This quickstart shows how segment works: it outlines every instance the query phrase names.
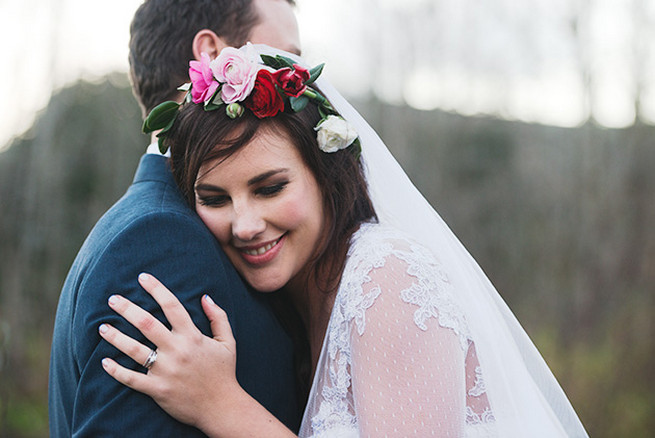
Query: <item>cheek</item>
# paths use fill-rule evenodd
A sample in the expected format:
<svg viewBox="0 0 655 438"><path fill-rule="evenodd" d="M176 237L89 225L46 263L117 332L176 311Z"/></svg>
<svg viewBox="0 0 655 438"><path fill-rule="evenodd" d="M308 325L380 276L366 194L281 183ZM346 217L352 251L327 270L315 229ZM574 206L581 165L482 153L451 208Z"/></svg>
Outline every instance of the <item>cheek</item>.
<svg viewBox="0 0 655 438"><path fill-rule="evenodd" d="M214 236L222 245L229 241L231 234L229 223L225 214L220 212L220 210L209 209L205 208L198 208L197 213L203 222Z"/></svg>
<svg viewBox="0 0 655 438"><path fill-rule="evenodd" d="M307 190L290 199L284 201L279 211L279 218L285 223L287 228L291 229L296 228L300 228L314 230L322 228L323 219L323 208L319 197L312 191Z"/></svg>
<svg viewBox="0 0 655 438"><path fill-rule="evenodd" d="M279 219L284 222L288 228L296 228L306 222L309 214L307 206L302 203L295 200L288 200L283 202L279 210Z"/></svg>

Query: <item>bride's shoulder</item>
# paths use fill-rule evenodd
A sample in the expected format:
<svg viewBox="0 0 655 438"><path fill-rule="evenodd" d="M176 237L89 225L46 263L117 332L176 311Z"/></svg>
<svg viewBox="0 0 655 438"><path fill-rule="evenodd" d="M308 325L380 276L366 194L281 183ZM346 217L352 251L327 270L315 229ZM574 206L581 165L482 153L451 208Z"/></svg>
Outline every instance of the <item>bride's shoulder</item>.
<svg viewBox="0 0 655 438"><path fill-rule="evenodd" d="M381 260L394 256L401 258L407 262L418 263L423 263L432 265L439 263L435 255L421 244L413 239L406 233L394 227L377 223L365 223L360 226L359 230L355 232L351 240L348 255L349 260L356 263L365 260L378 260L378 263L373 263L373 266L381 266Z"/></svg>
<svg viewBox="0 0 655 438"><path fill-rule="evenodd" d="M364 223L352 237L343 276L342 284L346 286L361 283L373 283L384 278L386 282L400 282L403 278L410 279L414 282L418 281L424 284L439 281L449 282L443 266L432 252L402 231L392 227L375 223Z"/></svg>
<svg viewBox="0 0 655 438"><path fill-rule="evenodd" d="M353 237L336 305L345 308L343 314L353 316L359 333L363 333L365 316L382 295L387 297L373 314L383 319L390 315L403 310L403 306L397 306L400 302L410 305L414 311L411 315L416 326L421 330L427 330L430 319L436 318L440 326L454 329L459 334L463 349L467 344L469 338L463 314L455 298L455 292L446 268L430 250L414 240L401 230L377 224L364 224Z"/></svg>
<svg viewBox="0 0 655 438"><path fill-rule="evenodd" d="M365 222L360 227L353 235L351 240L350 253L358 251L364 246L376 245L387 246L407 246L411 241L410 237L405 233L394 227L377 223Z"/></svg>

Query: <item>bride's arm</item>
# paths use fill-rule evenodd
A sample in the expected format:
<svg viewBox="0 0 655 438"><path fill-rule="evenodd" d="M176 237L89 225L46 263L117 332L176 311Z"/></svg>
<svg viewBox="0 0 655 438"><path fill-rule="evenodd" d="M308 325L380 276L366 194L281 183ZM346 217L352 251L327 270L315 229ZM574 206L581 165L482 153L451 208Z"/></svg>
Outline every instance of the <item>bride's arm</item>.
<svg viewBox="0 0 655 438"><path fill-rule="evenodd" d="M155 362L146 374L128 369L108 358L103 359L102 366L113 378L129 387L152 397L161 407L178 420L198 428L210 437L291 437L296 436L244 390L236 380L236 345L227 316L206 294L202 300L202 306L211 323L213 338L203 335L193 323L187 312L174 295L154 277L143 273L139 278L140 285L159 303L171 327L170 330L153 316L125 298L116 295L110 298L109 305L134 326L149 340L156 345L157 357ZM108 324L102 324L99 330L103 338L140 364L145 362L151 350Z"/></svg>
<svg viewBox="0 0 655 438"><path fill-rule="evenodd" d="M451 329L440 326L436 308L428 306L428 291L421 286L429 287L408 273L408 264L390 255L383 267L370 272L370 281L363 285L364 295L371 293L378 296L351 332L352 388L361 437L386 436L393 437L418 436L461 437L465 422L465 395L464 354L457 335Z"/></svg>

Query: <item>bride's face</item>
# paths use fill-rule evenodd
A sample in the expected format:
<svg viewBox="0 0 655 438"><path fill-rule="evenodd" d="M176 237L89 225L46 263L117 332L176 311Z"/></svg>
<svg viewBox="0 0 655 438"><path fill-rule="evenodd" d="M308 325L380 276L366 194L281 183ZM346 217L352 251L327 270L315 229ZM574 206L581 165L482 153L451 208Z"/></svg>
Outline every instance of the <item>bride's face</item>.
<svg viewBox="0 0 655 438"><path fill-rule="evenodd" d="M258 132L253 141L217 165L215 160L201 166L195 185L196 209L198 214L217 239L236 269L252 287L261 292L269 292L302 282L307 274L305 269L319 242L324 226L322 196L316 180L294 146L286 136L268 131Z"/></svg>

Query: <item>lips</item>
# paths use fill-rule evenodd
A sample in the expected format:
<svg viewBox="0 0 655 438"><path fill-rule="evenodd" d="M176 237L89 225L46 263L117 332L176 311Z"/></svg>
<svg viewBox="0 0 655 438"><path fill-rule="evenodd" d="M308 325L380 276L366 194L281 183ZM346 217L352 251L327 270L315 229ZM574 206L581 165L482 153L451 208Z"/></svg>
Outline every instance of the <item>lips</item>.
<svg viewBox="0 0 655 438"><path fill-rule="evenodd" d="M280 252L285 236L284 234L283 236L273 241L257 247L240 248L238 249L243 259L248 263L252 265L259 265L267 263L273 259Z"/></svg>

